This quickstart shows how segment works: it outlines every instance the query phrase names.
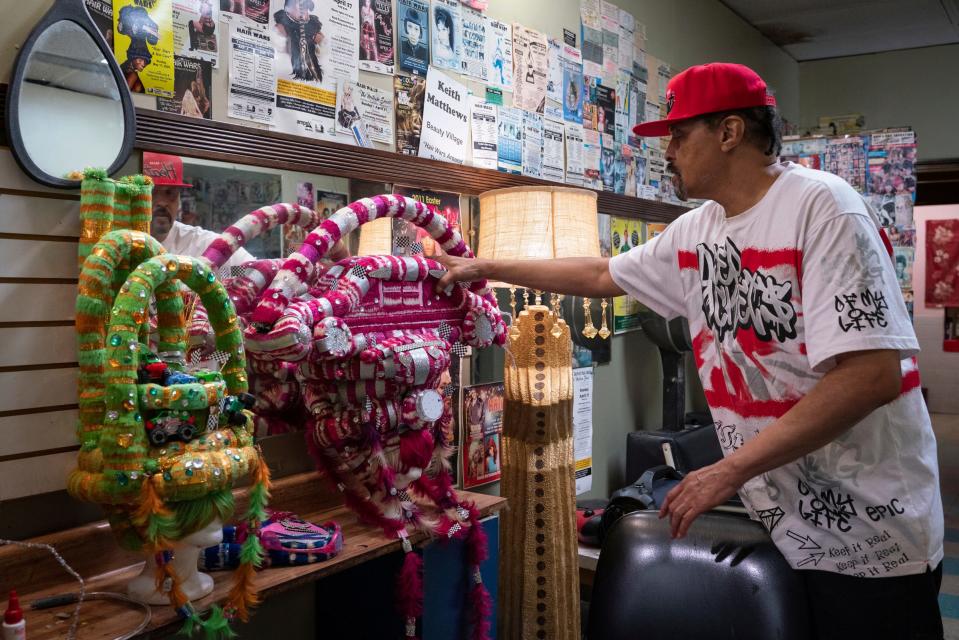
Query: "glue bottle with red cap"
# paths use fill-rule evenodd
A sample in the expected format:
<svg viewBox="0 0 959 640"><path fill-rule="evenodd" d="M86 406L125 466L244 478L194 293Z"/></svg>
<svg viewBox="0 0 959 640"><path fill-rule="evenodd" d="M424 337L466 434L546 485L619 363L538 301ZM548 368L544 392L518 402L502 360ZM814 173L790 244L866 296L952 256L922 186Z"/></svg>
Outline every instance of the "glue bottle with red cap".
<svg viewBox="0 0 959 640"><path fill-rule="evenodd" d="M23 618L23 613L20 607L18 595L15 590L10 590L9 599L2 626L3 636L3 640L26 640L25 620Z"/></svg>

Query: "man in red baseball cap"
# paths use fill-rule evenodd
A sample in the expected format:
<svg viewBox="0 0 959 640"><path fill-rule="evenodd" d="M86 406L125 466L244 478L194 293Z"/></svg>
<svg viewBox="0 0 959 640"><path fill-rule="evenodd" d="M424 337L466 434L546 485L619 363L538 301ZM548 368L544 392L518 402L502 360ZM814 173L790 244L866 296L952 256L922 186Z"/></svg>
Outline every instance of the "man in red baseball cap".
<svg viewBox="0 0 959 640"><path fill-rule="evenodd" d="M191 189L193 186L183 181L183 160L179 156L147 152L143 153L143 174L150 177L154 183L152 206L151 234L172 254L200 257L203 251L221 234L201 227L185 224L180 220L182 213L182 193L184 189ZM240 246L225 266L238 266L256 259L247 251Z"/></svg>
<svg viewBox="0 0 959 640"><path fill-rule="evenodd" d="M577 258L547 261L490 261L437 257L449 270L437 285L441 290L457 280L492 279L539 290L596 298L631 295L662 316L688 318L696 363L717 429L722 428L723 460L688 474L661 504L660 517L670 517L673 536L683 536L697 516L738 493L752 516L763 524L778 548L807 584L817 638L943 638L937 598L942 572L944 526L935 440L921 392L915 356L919 346L874 212L851 186L837 176L779 160L781 121L765 82L752 70L739 64L713 63L688 68L669 81L667 119L635 126L637 136L671 136L666 155L678 196L708 200L675 220L657 238L612 258Z"/></svg>

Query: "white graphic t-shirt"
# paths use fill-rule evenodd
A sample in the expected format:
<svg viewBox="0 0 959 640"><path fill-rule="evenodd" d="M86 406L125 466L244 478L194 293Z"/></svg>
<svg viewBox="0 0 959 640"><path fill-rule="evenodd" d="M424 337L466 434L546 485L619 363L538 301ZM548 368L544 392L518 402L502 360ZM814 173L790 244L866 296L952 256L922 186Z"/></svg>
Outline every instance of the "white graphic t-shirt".
<svg viewBox="0 0 959 640"><path fill-rule="evenodd" d="M936 566L943 557L943 519L934 435L922 396L915 357L919 347L897 282L894 266L882 242L874 215L859 195L839 177L786 162L785 169L760 202L742 214L727 219L721 206L712 201L681 216L650 242L611 259L609 272L619 286L661 315L688 317L696 362L724 453L729 454L744 445L800 401L834 365L836 355L860 350L895 349L902 355L902 391L897 400L881 407L827 446L749 481L739 492L753 517L763 524L793 568L825 570L854 576L879 577L914 574Z"/></svg>

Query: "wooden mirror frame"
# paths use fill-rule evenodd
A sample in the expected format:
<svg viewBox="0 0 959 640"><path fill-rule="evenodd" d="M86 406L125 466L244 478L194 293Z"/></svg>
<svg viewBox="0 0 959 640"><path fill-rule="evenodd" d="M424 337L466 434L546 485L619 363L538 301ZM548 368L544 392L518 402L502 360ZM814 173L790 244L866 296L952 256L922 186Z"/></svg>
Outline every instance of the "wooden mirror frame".
<svg viewBox="0 0 959 640"><path fill-rule="evenodd" d="M61 21L73 22L89 35L106 60L118 87L124 122L124 131L119 153L107 170L111 175L121 168L132 152L136 134L136 115L126 82L113 53L92 21L82 0L57 0L34 28L20 49L14 65L6 96L5 122L8 142L14 158L22 170L34 180L47 186L70 189L79 188L80 181L50 175L36 165L24 145L20 129L19 107L20 91L27 64L39 37L52 25Z"/></svg>

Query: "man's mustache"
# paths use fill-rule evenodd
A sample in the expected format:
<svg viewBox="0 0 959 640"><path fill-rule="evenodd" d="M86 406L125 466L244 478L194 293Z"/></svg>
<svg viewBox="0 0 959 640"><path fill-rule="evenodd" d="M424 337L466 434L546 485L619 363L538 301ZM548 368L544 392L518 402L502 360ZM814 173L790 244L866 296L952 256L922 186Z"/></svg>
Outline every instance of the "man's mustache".
<svg viewBox="0 0 959 640"><path fill-rule="evenodd" d="M154 216L164 216L172 220L173 216L171 211L167 207L160 205L153 207L152 214Z"/></svg>

